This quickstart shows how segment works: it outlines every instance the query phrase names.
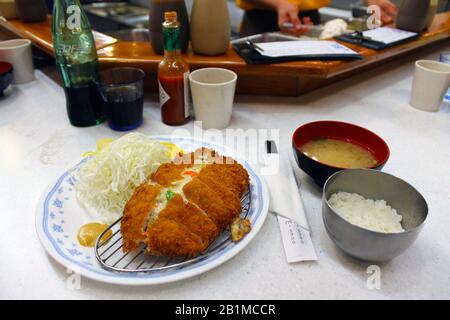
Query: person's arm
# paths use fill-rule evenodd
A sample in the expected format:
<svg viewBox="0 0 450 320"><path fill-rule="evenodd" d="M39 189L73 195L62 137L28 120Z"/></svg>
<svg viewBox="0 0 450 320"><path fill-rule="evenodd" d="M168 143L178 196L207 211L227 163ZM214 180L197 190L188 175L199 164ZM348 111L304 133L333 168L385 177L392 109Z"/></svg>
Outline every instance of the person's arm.
<svg viewBox="0 0 450 320"><path fill-rule="evenodd" d="M392 23L396 17L397 15L398 9L396 5L389 0L366 0L367 5L376 5L380 7L381 11L381 21L385 24Z"/></svg>
<svg viewBox="0 0 450 320"><path fill-rule="evenodd" d="M302 24L299 18L299 8L295 5L286 0L247 0L247 2L276 11L278 15L278 25L280 29L283 29L283 25L287 23L292 23L297 30L301 29Z"/></svg>

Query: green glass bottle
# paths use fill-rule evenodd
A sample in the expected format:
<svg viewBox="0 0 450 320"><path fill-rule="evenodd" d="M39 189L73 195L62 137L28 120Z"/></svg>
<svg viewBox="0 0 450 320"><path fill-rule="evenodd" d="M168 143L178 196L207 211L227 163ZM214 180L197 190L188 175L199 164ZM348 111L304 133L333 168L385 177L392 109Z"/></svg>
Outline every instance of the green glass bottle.
<svg viewBox="0 0 450 320"><path fill-rule="evenodd" d="M92 126L103 122L105 118L102 109L101 98L96 87L96 83L99 78L98 61L95 43L89 21L79 0L55 0L53 12L53 22L52 26L53 42L56 63L62 80L65 93L68 116L72 125L79 127Z"/></svg>

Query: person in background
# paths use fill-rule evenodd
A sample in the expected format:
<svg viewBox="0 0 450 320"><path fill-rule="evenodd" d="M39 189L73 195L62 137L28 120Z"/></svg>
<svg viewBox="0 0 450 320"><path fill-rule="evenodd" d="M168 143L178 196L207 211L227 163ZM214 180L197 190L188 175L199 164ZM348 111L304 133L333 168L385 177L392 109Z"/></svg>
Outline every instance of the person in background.
<svg viewBox="0 0 450 320"><path fill-rule="evenodd" d="M450 11L450 0L439 0L438 5L438 13L443 12Z"/></svg>
<svg viewBox="0 0 450 320"><path fill-rule="evenodd" d="M330 5L331 0L236 0L237 5L246 11L241 26L241 36L247 36L260 33L278 31L287 27L292 27L300 31L303 24L320 24L320 19L319 8ZM366 5L378 5L381 9L381 20L385 23L392 23L397 13L397 7L389 0L366 0Z"/></svg>

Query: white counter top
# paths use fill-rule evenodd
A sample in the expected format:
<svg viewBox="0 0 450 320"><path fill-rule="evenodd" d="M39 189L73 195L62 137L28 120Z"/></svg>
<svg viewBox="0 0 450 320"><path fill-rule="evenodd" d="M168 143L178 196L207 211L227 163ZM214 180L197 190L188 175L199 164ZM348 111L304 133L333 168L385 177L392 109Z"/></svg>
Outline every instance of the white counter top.
<svg viewBox="0 0 450 320"><path fill-rule="evenodd" d="M104 284L82 278L80 290L70 290L66 288L67 271L47 256L40 244L35 231L35 211L38 200L45 188L87 150L91 150L99 138L120 136L105 125L83 129L70 126L66 114L63 90L39 71L35 82L8 89L6 98L0 99L0 197L1 201L0 244L2 259L0 263L0 298L36 298L189 299L305 299L323 298L327 299L450 298L450 236L450 107L446 106L437 113L425 113L411 108L408 103L414 59L425 58L437 59L439 52L450 51L450 46L433 47L427 54L422 52L298 98L258 97L237 97L231 128L280 128L281 152L291 153L291 135L296 127L310 121L330 119L351 122L365 127L381 135L391 147L391 156L384 170L408 181L420 191L428 201L430 211L427 223L416 243L404 254L388 263L381 264L381 289L368 290L366 269L370 265L350 258L337 249L326 234L321 217L321 191L305 174L298 172L302 182L301 191L309 218L319 259L316 263L287 264L276 219L270 214L258 236L244 251L227 263L203 275L187 280L166 285L143 287L123 287ZM160 112L155 97L148 97L145 106L145 125L138 130L147 134L169 134L173 129L160 123ZM184 126L192 131L193 123Z"/></svg>

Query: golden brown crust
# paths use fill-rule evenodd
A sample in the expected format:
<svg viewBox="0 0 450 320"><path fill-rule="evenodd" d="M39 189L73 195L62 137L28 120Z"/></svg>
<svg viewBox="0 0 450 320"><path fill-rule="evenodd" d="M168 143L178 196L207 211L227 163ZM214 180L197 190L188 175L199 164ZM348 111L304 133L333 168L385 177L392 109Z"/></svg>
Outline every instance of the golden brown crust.
<svg viewBox="0 0 450 320"><path fill-rule="evenodd" d="M123 239L123 248L125 252L134 250L138 248L141 242L145 241L144 229L147 218L155 205L156 197L159 195L160 187L144 184L136 189L133 195L126 205L121 223L121 232Z"/></svg>
<svg viewBox="0 0 450 320"><path fill-rule="evenodd" d="M240 214L240 210L234 210L232 209L224 203L220 195L216 193L206 184L196 177L183 187L183 191L187 199L193 202L199 207L217 224L220 229L222 229L229 225L234 218Z"/></svg>
<svg viewBox="0 0 450 320"><path fill-rule="evenodd" d="M185 202L180 194L176 194L168 203L165 209L160 212L159 217L171 220L183 225L191 232L199 236L203 243L207 245L219 234L219 230L215 223L196 206L189 202Z"/></svg>
<svg viewBox="0 0 450 320"><path fill-rule="evenodd" d="M220 182L223 186L227 188L240 198L248 189L249 181L249 176L246 170L241 165L237 163L231 164L211 164L204 167L201 171L199 175L200 178L207 177Z"/></svg>
<svg viewBox="0 0 450 320"><path fill-rule="evenodd" d="M163 186L170 186L170 184L183 178L181 174L185 170L187 166L185 165L179 165L172 163L167 163L161 165L151 177L152 181L159 184Z"/></svg>
<svg viewBox="0 0 450 320"><path fill-rule="evenodd" d="M240 196L231 191L231 190L221 183L221 181L212 177L212 175L199 175L198 179L204 183L215 193L220 196L225 206L234 212L240 212L241 210Z"/></svg>
<svg viewBox="0 0 450 320"><path fill-rule="evenodd" d="M231 225L240 214L241 210L240 198L248 190L249 176L246 170L233 159L220 156L214 150L202 148L182 156L172 163L161 165L151 177L151 181L156 186L143 185L138 188L126 206L122 222L121 229L124 242L124 251L134 250L143 242L147 244L148 251L152 254L157 254L175 256L194 256L203 252L215 239L221 230ZM194 164L198 160L203 161L207 159L208 163L200 170L199 174L184 185L182 190L187 201L180 195L176 194L168 202L163 210L148 225L144 226L156 202L156 198L164 187L169 189L173 183L183 179L183 172ZM146 235L142 234L146 226ZM245 231L241 227L238 231Z"/></svg>
<svg viewBox="0 0 450 320"><path fill-rule="evenodd" d="M163 218L159 218L148 228L147 248L150 253L173 256L194 256L203 251L207 248L207 245L203 243L199 237L191 232L183 225L172 220Z"/></svg>

